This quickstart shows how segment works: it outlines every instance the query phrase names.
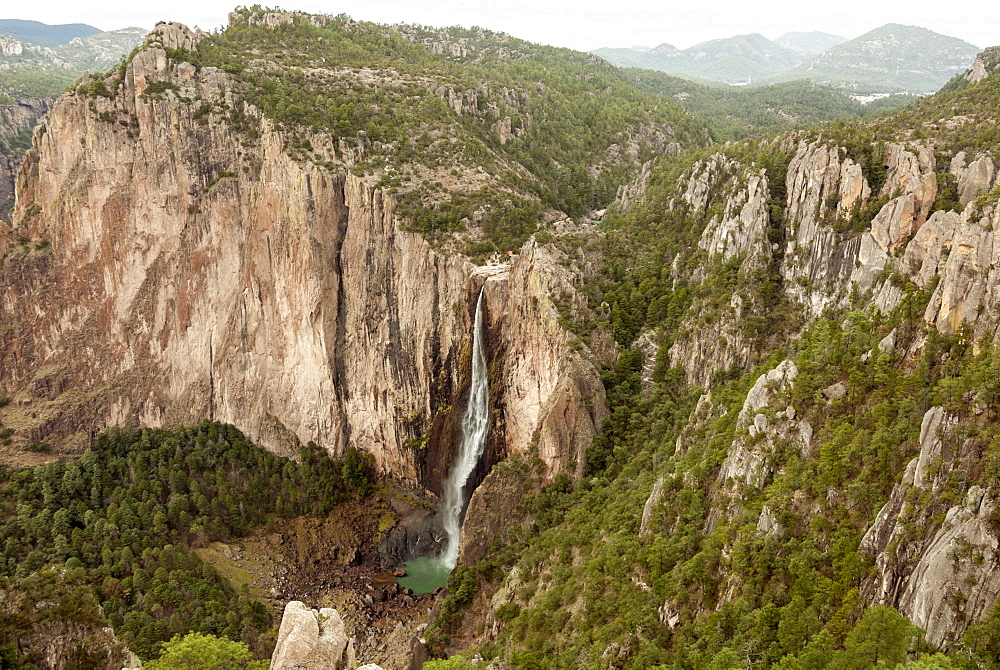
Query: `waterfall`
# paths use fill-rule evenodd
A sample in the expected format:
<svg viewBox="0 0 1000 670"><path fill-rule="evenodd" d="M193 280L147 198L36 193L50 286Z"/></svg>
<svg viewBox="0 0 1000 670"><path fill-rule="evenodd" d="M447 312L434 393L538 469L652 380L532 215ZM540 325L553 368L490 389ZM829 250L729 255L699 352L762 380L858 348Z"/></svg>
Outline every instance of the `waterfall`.
<svg viewBox="0 0 1000 670"><path fill-rule="evenodd" d="M483 288L479 295L475 311L471 371L471 382L467 405L461 424L461 440L455 461L444 483L441 513L447 542L441 556L441 561L449 570L455 567L458 558L462 517L465 506L464 490L469 478L482 456L486 442L490 414L486 362L482 339L483 335L482 320Z"/></svg>

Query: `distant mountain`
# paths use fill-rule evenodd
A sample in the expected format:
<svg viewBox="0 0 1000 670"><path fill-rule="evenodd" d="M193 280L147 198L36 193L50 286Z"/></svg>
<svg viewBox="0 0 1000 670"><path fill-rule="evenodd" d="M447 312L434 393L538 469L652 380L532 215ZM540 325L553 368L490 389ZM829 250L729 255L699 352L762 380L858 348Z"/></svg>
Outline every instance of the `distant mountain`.
<svg viewBox="0 0 1000 670"><path fill-rule="evenodd" d="M135 47L142 43L149 31L143 28L129 27L76 38L54 50L58 57L72 64L75 69L82 71L103 71L119 63L122 56L127 54Z"/></svg>
<svg viewBox="0 0 1000 670"><path fill-rule="evenodd" d="M812 55L816 55L836 45L847 41L847 38L819 31L810 32L788 32L776 39L775 43L785 48Z"/></svg>
<svg viewBox="0 0 1000 670"><path fill-rule="evenodd" d="M921 94L936 92L955 75L968 69L979 51L978 47L959 39L939 34L925 28L895 24L888 24L859 37L837 45L773 79L777 81L808 79L814 82L859 92L907 92Z"/></svg>
<svg viewBox="0 0 1000 670"><path fill-rule="evenodd" d="M635 67L672 72L676 72L676 69L668 69L675 61L664 61L658 51L663 48L668 48L680 54L680 51L668 44L663 44L652 49L626 48L599 48L591 52L618 66L629 67Z"/></svg>
<svg viewBox="0 0 1000 670"><path fill-rule="evenodd" d="M807 56L801 52L783 47L759 34L755 33L704 42L684 50L680 50L670 44L662 44L648 51L639 51L635 49L598 49L592 52L619 66L637 67L666 72L686 77L701 78L732 83L746 83L780 73L806 60Z"/></svg>
<svg viewBox="0 0 1000 670"><path fill-rule="evenodd" d="M801 53L785 48L757 33L709 41L696 45L684 51L693 65L688 72L697 76L729 82L752 81L781 72L802 62L804 59Z"/></svg>
<svg viewBox="0 0 1000 670"><path fill-rule="evenodd" d="M75 38L82 38L101 33L101 29L85 24L73 24L51 25L35 21L12 19L0 19L0 35L8 35L34 45L53 48L69 42Z"/></svg>
<svg viewBox="0 0 1000 670"><path fill-rule="evenodd" d="M70 39L68 43L52 48L40 46L0 34L0 105L5 97L12 98L35 97L39 98L54 97L86 71L104 71L117 64L121 57L143 42L147 31L140 28L127 28Z"/></svg>

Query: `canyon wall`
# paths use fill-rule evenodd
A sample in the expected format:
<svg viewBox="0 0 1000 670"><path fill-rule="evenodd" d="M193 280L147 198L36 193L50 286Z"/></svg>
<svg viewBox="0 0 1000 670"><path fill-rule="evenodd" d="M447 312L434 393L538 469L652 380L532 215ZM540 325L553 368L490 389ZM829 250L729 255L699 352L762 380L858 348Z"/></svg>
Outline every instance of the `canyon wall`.
<svg viewBox="0 0 1000 670"><path fill-rule="evenodd" d="M32 128L47 111L52 101L44 98L26 98L17 100L13 104L0 106L0 221L8 221L11 209L13 205L16 175L21 162L22 151L18 148L20 139L26 134L30 134Z"/></svg>
<svg viewBox="0 0 1000 670"><path fill-rule="evenodd" d="M769 174L755 164L718 155L696 163L679 181L671 207L688 206L693 220L703 216L699 263L686 275L674 268L675 277L697 284L711 279L723 262L738 262L740 275L728 300L720 306L716 294L697 299L678 329L670 354L672 364L683 368L688 381L710 388L716 374L734 367L747 370L780 346L794 347L797 334L819 316L872 306L887 315L904 302L907 290L924 289L931 294L918 319L945 336L965 332L973 347L1000 334L1000 208L989 192L998 184L992 155L959 152L945 165L926 142L889 143L881 156L885 182L873 190L858 163L837 146L818 141L793 143L785 138L791 157L785 174ZM872 521L861 544L861 553L876 565L861 589L869 602L894 606L924 630L930 644L946 648L955 645L964 630L990 613L1000 593L993 571L1000 562L1000 537L994 524L995 494L971 482L985 446L974 437L985 407L972 398L970 411L959 415L936 406L926 411L920 433L919 454L906 468L887 503ZM762 376L750 392L737 422L736 435L711 490L712 506L704 531L741 512L781 471L775 464L775 438L807 460L817 457L812 424L822 417L803 418L785 398L764 412L772 397L756 400L762 384L773 393L786 385L788 360ZM766 271L780 275L783 301L798 320L786 337L761 350L748 324L761 314L757 281ZM928 339L924 330L904 342L894 328L868 356L893 356L901 367L917 365ZM678 438L675 458L682 458L704 416L726 411L712 403L710 393L703 396L687 430ZM763 537L782 532L773 511L765 505L756 527ZM780 220L767 206L777 179L784 181L785 193ZM847 396L849 385L838 383L821 391L827 403ZM735 597L741 587L731 575L723 589L722 601ZM939 178L952 183L956 201L940 198ZM857 214L876 199L879 205L865 222Z"/></svg>
<svg viewBox="0 0 1000 670"><path fill-rule="evenodd" d="M37 131L18 178L18 197L13 216L20 226L6 235L0 301L5 327L0 334L0 391L14 400L1 411L18 444L45 442L66 454L85 447L93 433L111 424L154 426L214 420L232 423L265 447L288 456L310 439L337 455L350 445L372 453L383 472L432 486L448 464L456 409L460 407L463 351L469 341L475 296L482 282L467 259L435 250L420 234L406 230L392 197L348 172L349 165L329 166L291 159L284 134L233 93L233 80L222 71L169 60L164 48L193 48L200 36L176 24L164 24L152 35L157 41L105 82L111 96L68 93L58 100ZM535 411L527 420L516 407L496 427L499 455L523 450L552 407L578 414L557 383L568 364L559 349L534 365L506 369L497 398L517 398L522 387L536 388ZM507 351L538 352L547 348L551 318L536 312L537 326L512 325L507 298L490 296L491 324ZM573 423L545 429L548 443L587 438L591 433ZM531 276L515 269L507 282L509 295L525 291ZM550 450L553 468L564 467L568 447Z"/></svg>

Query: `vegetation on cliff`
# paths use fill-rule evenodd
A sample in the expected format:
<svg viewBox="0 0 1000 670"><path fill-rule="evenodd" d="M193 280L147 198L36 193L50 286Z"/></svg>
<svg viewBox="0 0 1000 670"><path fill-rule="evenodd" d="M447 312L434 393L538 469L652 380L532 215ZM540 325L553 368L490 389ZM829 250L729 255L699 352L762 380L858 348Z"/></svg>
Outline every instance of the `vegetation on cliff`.
<svg viewBox="0 0 1000 670"><path fill-rule="evenodd" d="M622 70L639 90L677 98L688 112L708 124L713 140L723 142L790 130L809 128L821 123L842 120L856 120L867 115L879 114L912 104L917 98L906 95L895 95L865 104L856 101L844 92L804 81L797 81L753 87L731 87L707 86L657 71L637 69Z"/></svg>
<svg viewBox="0 0 1000 670"><path fill-rule="evenodd" d="M515 249L537 228L547 207L574 216L608 205L619 187L655 154L706 143L704 127L685 113L676 102L635 90L618 70L587 54L534 44L482 29L433 29L416 26L385 26L338 17L271 12L255 7L234 12L228 29L200 40L196 51L170 50L173 59L224 69L240 82L239 94L289 134L292 154L326 166L341 161L399 195L413 227L430 236L464 230L470 222L484 229L486 248Z"/></svg>
<svg viewBox="0 0 1000 670"><path fill-rule="evenodd" d="M475 589L490 595L488 638L473 651L518 667L709 668L1000 668L1000 607L980 621L959 618L945 656L924 640L923 633L895 609L873 603L876 584L915 559L906 553L935 536L968 496L994 497L1000 477L1000 348L989 332L977 339L969 324L947 333L928 325L924 314L938 283L918 286L890 262L881 276L900 296L893 309L877 308L872 293L859 290L810 319L781 269L786 251L786 175L795 145L819 139L840 145L861 166L878 206L837 214L834 195L817 205L837 244L859 239L886 200L875 195L887 178L887 141L933 142L941 175L956 152L994 151L999 78L994 77L922 102L914 110L859 125L838 124L775 140L738 144L658 161L639 204L604 220L607 265L587 287L591 306L622 348L617 364L604 375L612 415L588 454L588 473L574 486L564 479L546 487L520 509L525 523L507 536L511 544L459 575L453 588L468 586L464 606L439 618L428 634L434 652L445 655L463 626L462 612L483 613ZM696 178L715 152L717 171L738 181L738 171L767 178L767 243L758 256L714 254L700 244L704 231L722 217L732 192ZM685 385L685 370L670 367L671 349L680 338L712 339L736 302L740 311L731 331L740 337L748 365L717 369L708 390ZM891 499L903 499L899 534L884 551L900 563L880 564L877 552L861 541ZM926 468L936 484L899 482L908 462L934 449L934 416L948 416L942 454ZM964 575L993 558L958 539L950 557L955 574ZM939 209L961 209L949 180L940 175ZM660 346L652 372L642 334ZM985 525L997 532L1000 517L984 502ZM975 204L988 214L997 201L982 192ZM685 199L703 187L705 206L695 208ZM764 374L794 368L793 382ZM473 667L455 658L429 668ZM753 394L769 398L762 406L747 404ZM963 608L961 588L951 597Z"/></svg>

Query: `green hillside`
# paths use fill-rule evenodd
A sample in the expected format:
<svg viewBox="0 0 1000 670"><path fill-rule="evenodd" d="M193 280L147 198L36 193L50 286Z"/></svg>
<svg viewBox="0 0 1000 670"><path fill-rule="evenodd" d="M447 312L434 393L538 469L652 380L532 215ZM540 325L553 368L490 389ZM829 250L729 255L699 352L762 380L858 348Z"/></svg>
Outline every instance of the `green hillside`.
<svg viewBox="0 0 1000 670"><path fill-rule="evenodd" d="M924 28L894 24L887 24L864 35L837 45L775 78L776 82L805 78L815 82L859 92L908 92L918 94L933 93L956 74L968 68L980 48L961 40L939 34Z"/></svg>
<svg viewBox="0 0 1000 670"><path fill-rule="evenodd" d="M657 161L642 203L604 221L606 265L588 289L594 314L603 314L623 352L603 375L612 415L588 452L588 470L578 485L559 478L510 513L518 521L484 561L454 574L451 594L428 637L434 651L444 655L480 612L477 588L492 596L496 635L464 655L509 660L520 668L720 669L761 668L836 670L879 668L1000 668L1000 607L948 645L949 655L940 654L899 611L870 602L862 589L882 577L860 541L923 445L926 417L932 406L956 416L959 465L944 457L941 486L907 489L907 537L929 537L968 490L996 492L1000 459L1000 347L989 333L974 342L968 325L948 336L923 321L935 282L921 288L899 276L900 303L884 314L874 306L870 295L854 291L848 306L832 306L811 321L784 288L786 172L800 141L824 140L845 147L876 187L884 177L883 153L889 141L933 141L942 167L961 150L974 154L1000 148L1000 75L919 102L915 108L866 123L834 124L771 141L735 143ZM766 174L771 186L768 201L770 251L759 265L743 255L711 258L698 244L702 231L722 214L728 191L709 191L704 209L686 206L692 176L713 160L728 180ZM683 369L669 367L671 347L679 340L703 337L742 337L751 363L717 371L708 389L686 385ZM755 419L764 426L791 416L810 425L810 449L802 451L793 435L766 439L746 427L740 413L753 383L785 359L798 370L794 385L763 384L777 399ZM770 464L755 483L738 484L720 474L739 443L763 449ZM660 346L649 386L638 334L650 332ZM842 241L858 237L876 211L852 213L857 228L836 227ZM733 303L738 295L739 313L730 330L716 331ZM424 666L434 670L473 668L465 659ZM995 207L996 191L983 195L968 207ZM882 344L889 332L907 344L893 353ZM934 209L961 208L943 191ZM951 559L957 574L966 559L957 544ZM829 390L842 383L846 395L836 398Z"/></svg>
<svg viewBox="0 0 1000 670"><path fill-rule="evenodd" d="M657 70L681 76L733 83L751 82L783 72L807 59L804 53L780 45L759 34L755 33L704 42L683 50L664 44L647 51L631 49L598 49L592 52L619 66Z"/></svg>
<svg viewBox="0 0 1000 670"><path fill-rule="evenodd" d="M752 87L730 87L706 86L664 73L648 70L624 69L630 80L640 90L672 97L680 101L688 112L707 123L714 140L722 142L797 128L804 128L831 121L857 119L867 114L884 113L892 109L912 104L916 98L909 96L893 96L868 105L862 105L843 92L806 81L799 81Z"/></svg>
<svg viewBox="0 0 1000 670"><path fill-rule="evenodd" d="M686 114L677 102L635 90L619 70L588 54L534 44L482 29L391 27L354 21L345 16L311 18L297 14L276 28L260 26L255 11L243 10L225 31L201 41L197 53L173 53L175 58L225 69L242 83L242 96L296 138L294 151L300 158L324 163L321 145L339 152L340 141L364 146L363 157L351 169L378 178L379 184L399 194L415 226L430 236L463 230L468 220L482 219L488 239L472 251L515 248L534 230L547 207L574 216L609 204L619 186L656 153L705 144L708 138L703 126Z"/></svg>

